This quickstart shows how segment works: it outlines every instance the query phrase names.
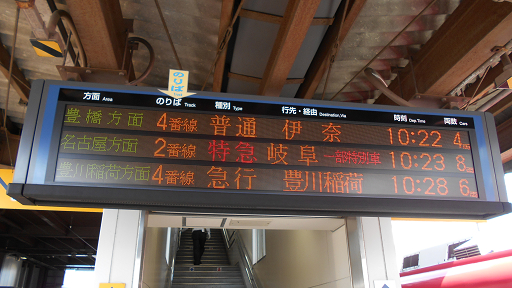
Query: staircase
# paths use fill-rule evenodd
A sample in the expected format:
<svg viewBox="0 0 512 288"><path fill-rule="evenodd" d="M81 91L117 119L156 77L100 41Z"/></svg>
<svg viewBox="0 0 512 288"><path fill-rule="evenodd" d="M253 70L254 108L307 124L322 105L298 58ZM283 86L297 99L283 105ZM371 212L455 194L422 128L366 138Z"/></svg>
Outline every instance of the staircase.
<svg viewBox="0 0 512 288"><path fill-rule="evenodd" d="M227 254L220 229L211 229L211 239L206 241L205 250L201 260L202 265L193 265L193 253L192 230L188 229L182 232L180 246L176 258L174 273L172 284L172 288L217 288L221 287L232 288L245 288L239 266L230 266Z"/></svg>

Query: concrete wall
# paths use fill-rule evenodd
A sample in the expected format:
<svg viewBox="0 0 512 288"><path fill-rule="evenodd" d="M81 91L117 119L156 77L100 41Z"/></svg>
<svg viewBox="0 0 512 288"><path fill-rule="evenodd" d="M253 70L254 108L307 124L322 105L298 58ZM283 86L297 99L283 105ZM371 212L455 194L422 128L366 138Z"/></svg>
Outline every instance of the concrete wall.
<svg viewBox="0 0 512 288"><path fill-rule="evenodd" d="M351 274L354 287L380 288L385 286L392 287L400 287L400 277L397 264L391 224L391 219L388 217L348 217L346 220L346 229L348 232L349 249L351 258Z"/></svg>
<svg viewBox="0 0 512 288"><path fill-rule="evenodd" d="M102 217L102 221L95 265L95 287L99 287L99 283L125 283L127 288L138 287L141 281L142 261L144 228L146 223L146 211L136 210L112 209L104 209Z"/></svg>
<svg viewBox="0 0 512 288"><path fill-rule="evenodd" d="M348 288L352 287L350 275L349 260L347 245L346 229L343 227L334 232L313 230L266 230L266 257L256 264L253 268L259 287L302 288L314 287L319 288ZM243 237L248 252L252 250L252 234L250 230L239 231Z"/></svg>
<svg viewBox="0 0 512 288"><path fill-rule="evenodd" d="M168 266L166 260L167 228L146 227L146 234L144 255L142 279L143 288L164 288L166 275Z"/></svg>
<svg viewBox="0 0 512 288"><path fill-rule="evenodd" d="M236 264L240 261L239 260L236 248L236 244L234 245L228 249L227 250L228 257L230 265L238 265ZM236 231L236 230L232 230L228 229L227 231L228 235L232 235L232 233ZM246 230L237 230L239 232L236 233L240 233ZM227 246L226 247L227 249Z"/></svg>
<svg viewBox="0 0 512 288"><path fill-rule="evenodd" d="M238 232L245 245L247 253L251 260L252 258L253 260L252 249L252 229L248 229L244 230L238 230Z"/></svg>
<svg viewBox="0 0 512 288"><path fill-rule="evenodd" d="M20 275L22 269L22 265L23 261L16 257L15 256L5 255L3 261L0 273L0 287L13 287L17 286Z"/></svg>

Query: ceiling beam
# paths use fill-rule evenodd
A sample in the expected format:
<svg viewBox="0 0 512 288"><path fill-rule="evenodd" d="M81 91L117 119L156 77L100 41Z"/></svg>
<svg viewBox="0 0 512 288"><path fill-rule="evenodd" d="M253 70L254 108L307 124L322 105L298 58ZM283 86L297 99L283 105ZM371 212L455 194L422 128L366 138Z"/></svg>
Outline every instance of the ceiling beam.
<svg viewBox="0 0 512 288"><path fill-rule="evenodd" d="M502 163L504 164L510 161L511 159L512 161L512 149L508 149L510 150L503 151L501 154ZM507 172L506 170L505 173Z"/></svg>
<svg viewBox="0 0 512 288"><path fill-rule="evenodd" d="M32 212L45 222L54 229L62 236L67 235L67 232L69 228L63 224L62 225L63 220L57 218L59 217L52 212L50 211L39 211L33 210Z"/></svg>
<svg viewBox="0 0 512 288"><path fill-rule="evenodd" d="M510 94L504 98L500 101L485 111L491 113L495 116L502 112L506 109L512 106L512 94Z"/></svg>
<svg viewBox="0 0 512 288"><path fill-rule="evenodd" d="M228 78L232 79L236 79L241 81L253 83L257 84L261 84L262 79L257 77L249 76L236 73L229 72L228 74ZM298 78L288 78L290 79L286 79L285 84L299 84L303 83L304 79Z"/></svg>
<svg viewBox="0 0 512 288"><path fill-rule="evenodd" d="M68 9L75 25L84 48L88 64L93 68L97 68L118 70L123 67L123 57L125 49L128 25L123 19L121 8L119 0L90 0L86 1L80 0L67 0Z"/></svg>
<svg viewBox="0 0 512 288"><path fill-rule="evenodd" d="M504 72L503 69L503 64L500 62L495 66L489 69L485 75L484 79L481 78L476 81L464 91L465 97L472 97L474 101L482 97L490 91L488 90L495 89L495 79ZM496 115L500 113L507 108L512 105L512 95L509 95L486 110L494 115Z"/></svg>
<svg viewBox="0 0 512 288"><path fill-rule="evenodd" d="M74 233L70 232L64 235L61 233L53 231L41 231L40 227L31 225L24 227L23 231L17 231L13 229L5 230L0 232L0 237L8 236L29 235L36 238L56 238L69 239L74 238L79 239L79 238L91 240L97 240L99 237L99 229L96 227L72 227Z"/></svg>
<svg viewBox="0 0 512 288"><path fill-rule="evenodd" d="M446 95L482 64L493 55L492 48L496 46L501 46L509 42L512 34L512 3L504 2L499 3L487 0L476 0L472 1L463 1L413 58L414 70L419 94L440 95ZM397 94L400 94L400 84L402 89L404 99L409 100L416 94L411 66L409 63L400 73L401 84L398 80L398 76L388 87ZM377 98L376 104L397 105L384 96Z"/></svg>
<svg viewBox="0 0 512 288"><path fill-rule="evenodd" d="M24 243L30 247L34 247L36 244L36 239L32 237L28 236L30 235L9 234L8 236L12 237L23 243ZM4 215L6 211L7 210L2 210L0 213L0 222L2 222L15 229L19 231L23 231L23 227L14 221Z"/></svg>
<svg viewBox="0 0 512 288"><path fill-rule="evenodd" d="M266 13L255 11L245 9L241 9L240 16L241 17L247 18L260 21L281 25L283 21L284 17ZM324 25L332 25L332 24L334 20L333 18L314 18L311 23L311 26Z"/></svg>
<svg viewBox="0 0 512 288"><path fill-rule="evenodd" d="M7 131L11 134L9 138L13 138L17 139L19 145L19 143L21 131L20 127L13 123L9 116L8 116L6 120L6 125ZM0 109L0 115L2 115L2 117L0 117L0 127L2 127L4 126L3 121L4 123L3 115L4 117L5 110L4 109ZM18 146L17 144L16 147Z"/></svg>
<svg viewBox="0 0 512 288"><path fill-rule="evenodd" d="M220 46L232 21L234 10L234 0L223 0L222 4L221 13L219 32L217 48ZM226 57L227 49L223 49L222 53L219 56L215 65L214 75L213 80L213 85L212 92L221 92L223 79L224 79L224 73L226 61ZM229 45L226 42L225 45Z"/></svg>
<svg viewBox="0 0 512 288"><path fill-rule="evenodd" d="M94 266L95 262L89 258L81 257L77 258L69 257L64 258L58 257L55 257L51 258L43 258L43 260L47 265L51 265L56 267L74 265L79 265L83 266L86 265Z"/></svg>
<svg viewBox="0 0 512 288"><path fill-rule="evenodd" d="M75 252L78 254L86 254L91 253L96 254L95 250L89 247L87 248L76 248L70 249L69 247L61 245L57 247L58 246L50 246L46 245L45 246L43 242L40 243L42 244L37 247L31 247L21 248L19 249L21 253L61 253L63 252L72 254L71 253Z"/></svg>
<svg viewBox="0 0 512 288"><path fill-rule="evenodd" d="M54 229L62 236L68 236L69 234L73 234L77 237L69 237L77 243L81 245L91 245L70 228L64 224L63 225L64 221L57 216L55 212L49 211L37 211L33 210L33 213L37 215L41 219Z"/></svg>
<svg viewBox="0 0 512 288"><path fill-rule="evenodd" d="M67 251L69 251L69 253L75 253L79 254L80 250L87 248L83 244L83 243L76 242L75 239L61 238L56 237L52 238L41 238L41 237L37 239L41 244L40 243L39 247L48 247L52 248L56 250Z"/></svg>
<svg viewBox="0 0 512 288"><path fill-rule="evenodd" d="M36 256L40 256L47 257L45 256L64 257L76 257L76 256L77 255L73 256L73 252L67 253L63 253L66 251L60 251L60 254L59 252L51 253L44 253L40 252L28 253L24 253L24 254L35 257ZM76 258L88 258L88 256L82 257L83 256L79 256ZM94 252L92 255L96 255ZM83 254L88 254L86 253L80 253Z"/></svg>
<svg viewBox="0 0 512 288"><path fill-rule="evenodd" d="M500 148L500 152L503 153L507 151L512 149L512 118L510 118L498 126L497 127L498 140Z"/></svg>
<svg viewBox="0 0 512 288"><path fill-rule="evenodd" d="M280 27L270 56L258 91L258 95L274 96L278 98L294 63L302 43L305 38L321 0L289 0L286 10L283 17L283 22Z"/></svg>
<svg viewBox="0 0 512 288"><path fill-rule="evenodd" d="M35 1L21 1L17 0L16 2L21 11L25 16L29 23L32 28L32 32L34 33L35 38L43 40L48 40L49 33L42 18L40 13L35 5Z"/></svg>
<svg viewBox="0 0 512 288"><path fill-rule="evenodd" d="M245 18L276 24L281 25L283 21L283 17L281 16L266 13L255 11L245 9L241 9L240 13L240 17Z"/></svg>
<svg viewBox="0 0 512 288"><path fill-rule="evenodd" d="M20 133L20 129L12 124L9 118L7 118L7 134L3 128L0 128L0 165L5 165L4 167L9 167L10 168L14 167L17 156L20 140L20 136L18 135L12 135L10 131L17 130L18 134ZM3 122L3 118L0 122L1 126ZM8 136L8 140L7 142L6 133ZM9 126L12 126L12 129L9 129Z"/></svg>
<svg viewBox="0 0 512 288"><path fill-rule="evenodd" d="M340 47L364 6L367 0L350 0L349 5L347 8L345 20L343 18L345 5L341 4L337 10L333 24L328 29L324 37L306 74L304 82L300 87L296 95L296 98L312 99L324 74L327 71L329 60L333 53L333 49L340 49Z"/></svg>
<svg viewBox="0 0 512 288"><path fill-rule="evenodd" d="M10 219L2 215L6 212L5 211L4 209L1 214L0 212L0 222L2 222L8 225L21 231L23 231L23 227L16 223Z"/></svg>
<svg viewBox="0 0 512 288"><path fill-rule="evenodd" d="M20 257L25 257L28 259L26 260L33 263L36 265L42 266L53 270L57 270L58 269L54 267L43 262L28 256L28 255L23 254L18 251L14 251L6 249L2 249L0 252L2 252L8 254L14 254Z"/></svg>
<svg viewBox="0 0 512 288"><path fill-rule="evenodd" d="M24 103L28 103L28 101L30 90L30 84L21 71L18 66L14 62L12 70L12 80L11 84L13 89L17 92L19 96ZM11 58L10 53L5 48L3 44L0 39L0 70L8 80L9 74L10 60Z"/></svg>
<svg viewBox="0 0 512 288"><path fill-rule="evenodd" d="M37 239L29 236L23 235L11 235L11 236L19 241L24 243L30 247L35 247L37 243Z"/></svg>

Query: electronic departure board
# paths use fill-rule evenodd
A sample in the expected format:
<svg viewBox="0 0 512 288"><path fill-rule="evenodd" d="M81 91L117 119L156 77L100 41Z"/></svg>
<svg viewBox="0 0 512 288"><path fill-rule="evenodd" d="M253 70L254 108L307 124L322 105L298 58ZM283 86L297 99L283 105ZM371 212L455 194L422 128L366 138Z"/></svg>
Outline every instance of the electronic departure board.
<svg viewBox="0 0 512 288"><path fill-rule="evenodd" d="M492 115L484 113L353 104L203 92L181 99L174 99L155 90L133 87L50 81L40 81L32 89L13 183L8 194L22 202L43 205L67 205L128 208L193 212L288 215L350 215L471 218L483 219L509 212L511 207L506 198L500 155Z"/></svg>

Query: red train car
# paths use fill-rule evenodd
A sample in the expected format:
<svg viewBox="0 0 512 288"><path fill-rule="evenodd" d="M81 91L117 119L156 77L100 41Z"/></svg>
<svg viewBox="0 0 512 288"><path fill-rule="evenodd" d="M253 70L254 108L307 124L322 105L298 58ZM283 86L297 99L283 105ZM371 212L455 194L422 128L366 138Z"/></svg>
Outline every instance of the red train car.
<svg viewBox="0 0 512 288"><path fill-rule="evenodd" d="M497 252L454 261L400 273L402 288L512 288L512 250Z"/></svg>

